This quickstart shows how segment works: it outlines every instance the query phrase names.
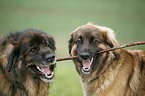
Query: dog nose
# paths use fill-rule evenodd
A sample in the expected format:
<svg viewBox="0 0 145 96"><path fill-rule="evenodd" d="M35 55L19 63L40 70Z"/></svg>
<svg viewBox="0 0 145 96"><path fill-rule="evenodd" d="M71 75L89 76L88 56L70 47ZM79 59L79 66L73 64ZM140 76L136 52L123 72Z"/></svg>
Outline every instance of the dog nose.
<svg viewBox="0 0 145 96"><path fill-rule="evenodd" d="M80 57L85 60L89 59L90 55L89 53L85 52L81 53L80 52Z"/></svg>
<svg viewBox="0 0 145 96"><path fill-rule="evenodd" d="M45 60L52 63L53 61L54 63L56 56L55 58L55 54L49 54L45 56Z"/></svg>

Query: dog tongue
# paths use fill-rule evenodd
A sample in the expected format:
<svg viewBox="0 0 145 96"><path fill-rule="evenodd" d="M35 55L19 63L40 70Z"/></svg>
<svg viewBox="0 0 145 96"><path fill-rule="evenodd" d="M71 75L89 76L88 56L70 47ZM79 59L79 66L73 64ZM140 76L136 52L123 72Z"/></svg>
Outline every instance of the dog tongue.
<svg viewBox="0 0 145 96"><path fill-rule="evenodd" d="M82 60L83 67L86 68L90 68L91 64L91 61L89 60L84 60L83 62Z"/></svg>
<svg viewBox="0 0 145 96"><path fill-rule="evenodd" d="M49 66L45 66L47 67L41 67L41 72L45 74L50 74L51 72L49 68Z"/></svg>

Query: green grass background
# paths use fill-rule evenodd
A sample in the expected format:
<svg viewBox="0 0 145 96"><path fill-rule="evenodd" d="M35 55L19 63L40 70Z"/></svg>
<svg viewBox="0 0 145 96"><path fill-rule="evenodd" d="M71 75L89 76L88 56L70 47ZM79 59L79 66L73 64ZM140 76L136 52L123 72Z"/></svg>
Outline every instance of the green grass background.
<svg viewBox="0 0 145 96"><path fill-rule="evenodd" d="M116 33L116 37L120 44L128 43L130 42L141 41L145 40L145 0L0 0L0 37L7 34L7 33L12 32L19 31L31 28L38 29L53 35L56 41L56 45L57 49L56 53L57 57L64 57L69 56L68 51L68 41L70 37L70 33L76 28L87 23L87 22L91 22L97 25L106 26L113 29ZM63 61L57 63L57 65L54 82L51 84L51 88L49 91L49 96L83 96L83 94L80 82L79 77L72 62L73 61ZM140 49L145 50L145 46L140 46L136 47L132 47L131 49Z"/></svg>

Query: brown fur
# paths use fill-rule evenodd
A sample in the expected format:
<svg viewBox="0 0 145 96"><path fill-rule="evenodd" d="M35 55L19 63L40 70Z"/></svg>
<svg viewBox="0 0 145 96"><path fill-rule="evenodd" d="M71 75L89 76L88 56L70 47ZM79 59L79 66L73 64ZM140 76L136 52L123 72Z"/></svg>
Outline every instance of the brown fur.
<svg viewBox="0 0 145 96"><path fill-rule="evenodd" d="M51 44L52 48L52 50L55 50L54 43L53 38L45 33L37 30L29 29L31 30L26 30L22 32L11 33L4 38L0 40L0 96L47 96L49 87L49 82L45 82L42 80L40 80L39 75L38 77L36 73L35 76L33 71L32 73L31 66L26 67L26 61L31 59L32 58L37 54L40 56L41 53L42 55L41 49L38 50L40 51L36 53L28 52L31 47L32 46L36 44L41 46L44 45L41 39L46 38L50 39L51 37L51 42L53 42L53 44ZM32 41L34 40L38 39L37 40L39 41ZM46 46L45 51L48 49ZM33 54L32 56L28 56L31 54ZM31 41L32 45L30 43ZM26 49L26 50L24 49L25 47ZM15 59L16 57L17 59L17 60ZM35 58L34 62L36 60ZM14 59L16 60L11 60ZM11 58L13 59L10 59Z"/></svg>
<svg viewBox="0 0 145 96"><path fill-rule="evenodd" d="M97 60L94 65L90 66L92 67L92 71L88 74L84 74L81 70L81 66L82 66L78 59L73 60L76 66L76 69L80 76L81 82L83 89L84 96L145 96L145 51L137 50L130 50L121 49L113 51L104 53L96 56ZM79 55L78 53L83 47L80 50L78 46L80 46L84 44L82 43L81 43L77 45L77 39L81 36L85 42L86 39L90 38L90 36L94 36L98 39L99 43L97 45L96 50L99 49L103 50L104 49L119 46L119 45L115 38L114 34L112 30L108 28L94 25L90 24L88 24L77 28L74 32L72 32L70 41L69 42L69 51L71 56ZM87 43L83 46L89 46L90 49L92 45ZM103 73L104 74L100 75L99 75L102 71ZM100 76L97 79L96 76Z"/></svg>

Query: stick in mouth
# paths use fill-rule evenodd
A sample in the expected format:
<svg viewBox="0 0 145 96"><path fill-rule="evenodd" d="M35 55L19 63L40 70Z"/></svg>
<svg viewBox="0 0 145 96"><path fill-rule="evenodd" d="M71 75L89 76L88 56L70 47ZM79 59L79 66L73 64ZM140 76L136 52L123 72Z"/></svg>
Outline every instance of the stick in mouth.
<svg viewBox="0 0 145 96"><path fill-rule="evenodd" d="M139 42L135 42L122 45L123 46L115 47L111 48L100 51L95 54L98 54L106 52L115 50L128 47L132 46L141 45L145 44L145 41L141 41ZM68 57L59 58L55 61L59 62L58 61L70 60L78 58L77 56L72 56Z"/></svg>
<svg viewBox="0 0 145 96"><path fill-rule="evenodd" d="M91 60L84 60L83 59L82 64L83 68L82 66L82 72L85 74L89 74L91 70L91 66L93 62L93 56Z"/></svg>

